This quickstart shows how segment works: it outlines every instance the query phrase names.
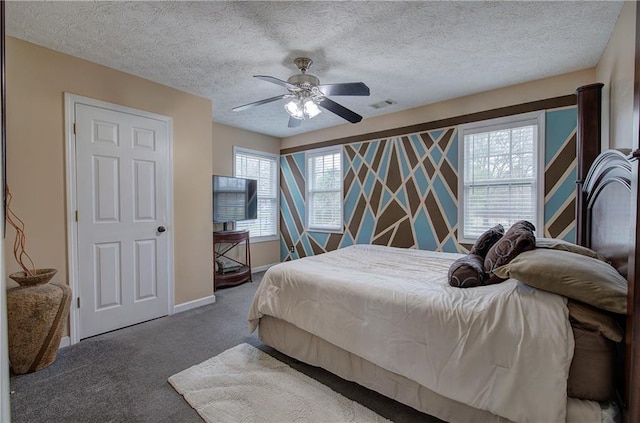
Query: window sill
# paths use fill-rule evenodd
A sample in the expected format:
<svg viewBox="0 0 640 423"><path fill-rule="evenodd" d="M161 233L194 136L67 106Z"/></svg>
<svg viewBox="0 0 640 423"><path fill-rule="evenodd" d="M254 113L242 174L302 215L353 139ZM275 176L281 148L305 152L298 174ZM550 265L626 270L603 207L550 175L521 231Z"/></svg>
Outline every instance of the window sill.
<svg viewBox="0 0 640 423"><path fill-rule="evenodd" d="M320 228L305 228L307 232L318 233L330 233L343 234L344 231L341 229Z"/></svg>
<svg viewBox="0 0 640 423"><path fill-rule="evenodd" d="M250 243L253 244L261 243L266 242L278 241L280 240L279 236L263 236L261 237L257 237L251 238L250 236Z"/></svg>

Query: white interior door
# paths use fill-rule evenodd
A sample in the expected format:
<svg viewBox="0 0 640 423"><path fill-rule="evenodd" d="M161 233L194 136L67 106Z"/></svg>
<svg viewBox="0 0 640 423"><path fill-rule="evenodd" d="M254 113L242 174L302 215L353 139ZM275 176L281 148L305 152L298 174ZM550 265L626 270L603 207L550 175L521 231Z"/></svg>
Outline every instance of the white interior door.
<svg viewBox="0 0 640 423"><path fill-rule="evenodd" d="M170 256L168 227L169 157L168 122L99 107L75 103L77 235L79 318L79 337L84 338L166 315L169 310L169 266Z"/></svg>

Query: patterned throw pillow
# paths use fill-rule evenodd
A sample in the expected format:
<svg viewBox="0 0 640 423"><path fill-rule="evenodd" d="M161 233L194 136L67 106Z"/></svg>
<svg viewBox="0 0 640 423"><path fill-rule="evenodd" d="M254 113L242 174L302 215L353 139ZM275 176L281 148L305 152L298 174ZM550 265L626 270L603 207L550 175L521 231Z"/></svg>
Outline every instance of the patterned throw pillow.
<svg viewBox="0 0 640 423"><path fill-rule="evenodd" d="M497 224L497 225L489 229L482 234L476 241L470 251L470 254L475 254L480 256L483 258L485 257L489 250L497 241L501 239L504 234L504 228L501 224Z"/></svg>
<svg viewBox="0 0 640 423"><path fill-rule="evenodd" d="M484 260L481 256L474 254L470 254L456 260L450 267L448 274L449 284L454 287L465 288L480 286L485 284L486 274L485 274L483 264Z"/></svg>
<svg viewBox="0 0 640 423"><path fill-rule="evenodd" d="M486 284L498 283L507 280L494 274L493 270L503 265L507 264L519 254L525 251L533 250L535 247L535 238L534 234L535 226L529 222L523 220L513 224L500 240L497 241L489 250L484 261L484 269L488 278Z"/></svg>

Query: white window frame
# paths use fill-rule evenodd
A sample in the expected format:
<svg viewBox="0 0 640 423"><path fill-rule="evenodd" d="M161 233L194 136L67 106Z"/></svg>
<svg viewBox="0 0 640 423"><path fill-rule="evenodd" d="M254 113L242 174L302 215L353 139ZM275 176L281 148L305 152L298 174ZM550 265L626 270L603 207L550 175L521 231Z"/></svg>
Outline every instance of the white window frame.
<svg viewBox="0 0 640 423"><path fill-rule="evenodd" d="M280 231L279 224L280 218L279 201L280 186L279 188L280 170L280 159L279 155L273 153L250 149L238 146L233 146L233 173L234 177L237 177L236 168L236 155L241 154L263 157L274 161L276 166L275 178L276 190L276 195L275 200L276 208L275 212L276 232L274 235L264 236L250 236L250 243L257 243L271 241L275 241L280 239ZM238 221L236 224L237 229L240 223L241 227L243 221Z"/></svg>
<svg viewBox="0 0 640 423"><path fill-rule="evenodd" d="M343 177L344 173L343 152L342 145L338 145L310 150L305 151L305 166L306 170L305 179L305 210L306 214L305 225L305 229L310 232L338 233L342 234L344 229L344 208ZM339 191L340 191L340 210L339 227L319 226L320 225L312 226L310 222L311 210L310 191L309 187L310 183L310 179L309 158L327 155L331 155L333 154L339 154L341 179Z"/></svg>
<svg viewBox="0 0 640 423"><path fill-rule="evenodd" d="M458 239L459 243L473 244L477 238L464 237L464 179L465 175L464 162L464 140L466 135L533 124L537 124L537 140L534 144L534 155L536 159L536 174L534 178L535 182L536 204L535 211L536 215L533 223L536 227L536 234L544 234L544 183L545 161L544 151L545 139L545 110L526 113L460 125L458 127Z"/></svg>

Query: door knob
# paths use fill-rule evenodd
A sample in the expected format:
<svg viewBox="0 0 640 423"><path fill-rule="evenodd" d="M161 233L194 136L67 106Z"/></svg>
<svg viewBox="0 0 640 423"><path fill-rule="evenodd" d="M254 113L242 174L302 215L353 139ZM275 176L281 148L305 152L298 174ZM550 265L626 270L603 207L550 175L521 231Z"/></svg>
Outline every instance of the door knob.
<svg viewBox="0 0 640 423"><path fill-rule="evenodd" d="M157 229L158 232L161 233L165 232L166 230L167 229L163 226L159 226Z"/></svg>

